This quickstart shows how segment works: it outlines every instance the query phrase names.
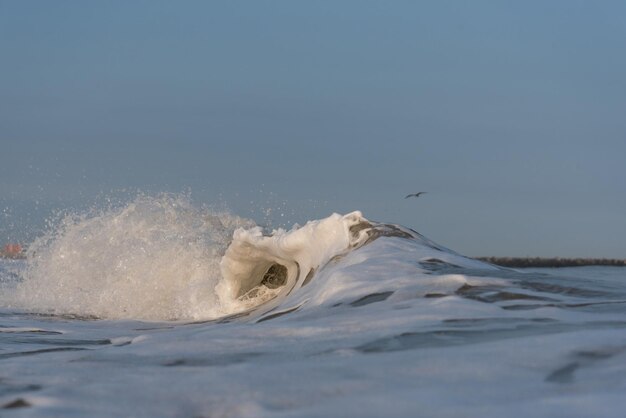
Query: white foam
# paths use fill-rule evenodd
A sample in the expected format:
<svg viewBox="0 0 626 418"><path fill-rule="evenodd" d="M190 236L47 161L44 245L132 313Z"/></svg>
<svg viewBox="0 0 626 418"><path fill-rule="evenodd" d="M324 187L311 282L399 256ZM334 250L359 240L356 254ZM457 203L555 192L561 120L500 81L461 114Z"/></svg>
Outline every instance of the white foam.
<svg viewBox="0 0 626 418"><path fill-rule="evenodd" d="M124 207L101 212L94 215L67 216L56 229L32 244L29 249L27 266L22 281L13 292L3 294L1 304L33 311L90 315L105 318L169 319L211 317L220 315L219 302L213 290L220 279L219 262L229 243L234 230L242 226L252 226L253 222L225 213L218 213L196 208L183 196L162 195L158 197L140 196Z"/></svg>
<svg viewBox="0 0 626 418"><path fill-rule="evenodd" d="M233 240L221 262L223 280L217 285L217 292L226 310L234 311L250 307L250 302L240 297L259 286L269 268L274 265L284 266L286 270L286 284L273 292L269 292L257 297L253 304L258 304L280 293L290 292L295 286L299 287L308 275L326 264L331 258L344 252L356 244L360 236L353 237L350 232L350 227L366 220L359 211L344 215L334 214L323 220L311 221L302 227L297 227L289 231L278 229L270 236L263 236L260 228L245 229L241 228L235 231Z"/></svg>
<svg viewBox="0 0 626 418"><path fill-rule="evenodd" d="M0 305L33 311L117 319L170 320L211 319L255 307L299 287L309 272L317 270L332 258L354 246L360 235L351 236L350 227L365 220L359 211L344 216L336 214L288 231L279 228L268 237L251 221L226 213L217 213L194 207L185 196L162 195L157 197L140 196L126 206L93 214L67 216L56 229L30 245L27 265L22 275L23 279L12 291L4 292L0 298ZM274 264L285 269L284 283L274 288L261 282Z"/></svg>

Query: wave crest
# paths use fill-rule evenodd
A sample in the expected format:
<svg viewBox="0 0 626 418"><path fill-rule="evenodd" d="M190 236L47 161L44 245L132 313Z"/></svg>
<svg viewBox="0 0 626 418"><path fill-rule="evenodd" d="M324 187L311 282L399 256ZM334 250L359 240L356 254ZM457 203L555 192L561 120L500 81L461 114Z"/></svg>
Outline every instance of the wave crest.
<svg viewBox="0 0 626 418"><path fill-rule="evenodd" d="M334 214L322 220L311 221L302 227L295 227L291 231L277 230L270 236L264 236L261 228L239 229L234 232L233 241L220 262L223 279L218 285L216 291L227 310L232 311L248 308L280 295L284 295L305 284L319 268L323 266L334 257L362 243L366 234L363 229L355 233L354 228L358 225L369 224L358 211L344 215Z"/></svg>
<svg viewBox="0 0 626 418"><path fill-rule="evenodd" d="M227 213L217 213L193 206L186 196L164 194L156 197L141 195L125 206L89 214L65 216L56 228L37 240L29 247L26 266L15 286L0 294L0 305L37 312L117 319L127 318L147 320L201 320L217 318L264 306L257 313L265 312L278 304L286 296L309 281L317 271L332 259L364 243L368 237L366 226L370 225L359 212L342 215L336 214L289 230L277 229L268 235L252 221Z"/></svg>

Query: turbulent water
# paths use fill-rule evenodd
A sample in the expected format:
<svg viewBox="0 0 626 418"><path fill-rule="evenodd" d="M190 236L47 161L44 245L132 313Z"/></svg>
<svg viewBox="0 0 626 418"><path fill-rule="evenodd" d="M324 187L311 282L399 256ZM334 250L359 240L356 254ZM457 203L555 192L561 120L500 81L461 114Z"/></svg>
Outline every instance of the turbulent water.
<svg viewBox="0 0 626 418"><path fill-rule="evenodd" d="M0 260L0 416L267 417L399 417L514 416L621 417L626 406L626 268L604 267L518 271L500 268L459 255L406 228L368 220L359 212L335 215L287 230L267 230L235 215L198 208L182 197L139 197L125 206L63 219L53 230L30 245L26 260Z"/></svg>

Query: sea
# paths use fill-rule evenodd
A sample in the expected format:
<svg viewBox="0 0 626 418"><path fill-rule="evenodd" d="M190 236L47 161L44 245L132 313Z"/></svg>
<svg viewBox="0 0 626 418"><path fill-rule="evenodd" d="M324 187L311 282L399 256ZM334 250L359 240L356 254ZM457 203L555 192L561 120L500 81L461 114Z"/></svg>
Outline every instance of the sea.
<svg viewBox="0 0 626 418"><path fill-rule="evenodd" d="M272 229L236 215L196 206L183 196L139 196L120 206L64 216L28 246L26 260L0 260L0 417L482 417L623 417L626 409L626 268L601 266L551 269L514 269L498 267L456 253L403 226L368 219L362 212L335 214L286 229Z"/></svg>

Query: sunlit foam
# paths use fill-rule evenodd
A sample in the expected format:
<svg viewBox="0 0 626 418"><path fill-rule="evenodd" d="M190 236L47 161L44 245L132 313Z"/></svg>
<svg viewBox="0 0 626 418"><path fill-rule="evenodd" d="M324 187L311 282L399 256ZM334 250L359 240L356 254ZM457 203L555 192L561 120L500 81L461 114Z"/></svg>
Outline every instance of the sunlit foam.
<svg viewBox="0 0 626 418"><path fill-rule="evenodd" d="M167 319L214 317L223 314L214 289L221 277L219 263L236 228L253 226L253 222L225 213L216 213L195 207L183 196L162 195L157 197L140 196L126 206L92 215L67 215L54 230L34 242L29 248L28 263L23 279L12 294L4 294L5 304L32 310L116 318Z"/></svg>
<svg viewBox="0 0 626 418"><path fill-rule="evenodd" d="M15 288L0 295L0 304L32 311L118 319L127 318L152 320L211 319L253 308L287 293L302 285L306 275L324 265L333 257L354 247L355 236L350 234L350 227L364 219L358 211L344 216L336 214L288 231L282 229L274 230L269 236L253 222L228 213L217 213L193 206L185 196L165 195L154 197L141 195L122 207L87 214L66 216L53 230L34 242L29 248L27 266Z"/></svg>

